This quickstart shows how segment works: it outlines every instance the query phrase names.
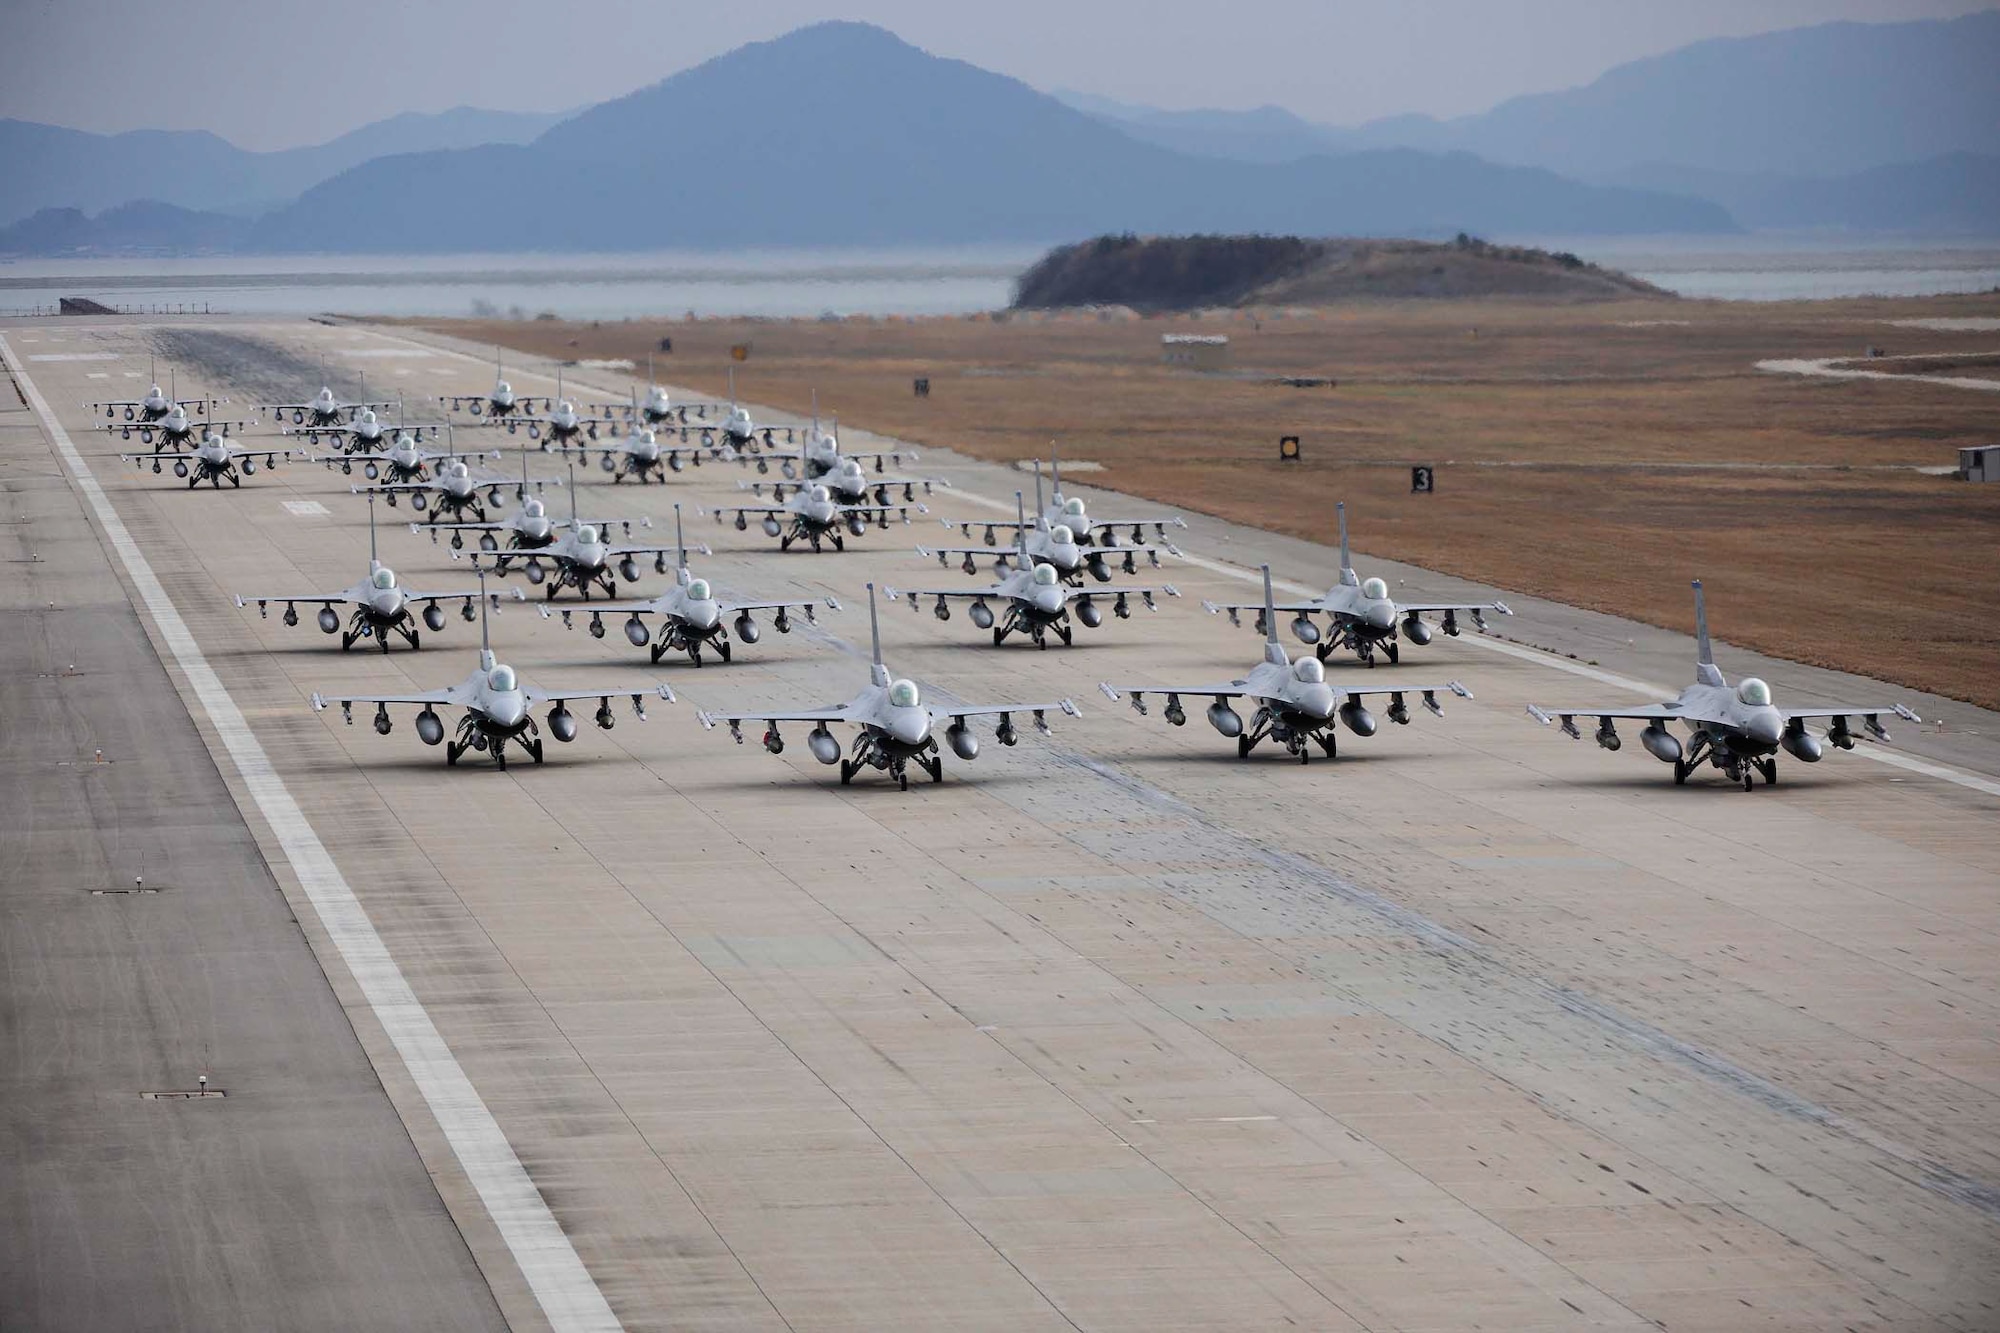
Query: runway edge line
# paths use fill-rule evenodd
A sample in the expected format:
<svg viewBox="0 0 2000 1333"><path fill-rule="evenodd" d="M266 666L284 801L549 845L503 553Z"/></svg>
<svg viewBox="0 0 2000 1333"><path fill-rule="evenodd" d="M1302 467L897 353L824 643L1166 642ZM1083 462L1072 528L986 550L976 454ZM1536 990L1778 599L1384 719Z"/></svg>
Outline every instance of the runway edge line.
<svg viewBox="0 0 2000 1333"><path fill-rule="evenodd" d="M89 504L267 824L276 836L317 916L395 1048L526 1279L549 1323L559 1333L592 1333L623 1328L501 1129L412 989L365 910L274 767L93 474L4 335L0 337L0 353Z"/></svg>

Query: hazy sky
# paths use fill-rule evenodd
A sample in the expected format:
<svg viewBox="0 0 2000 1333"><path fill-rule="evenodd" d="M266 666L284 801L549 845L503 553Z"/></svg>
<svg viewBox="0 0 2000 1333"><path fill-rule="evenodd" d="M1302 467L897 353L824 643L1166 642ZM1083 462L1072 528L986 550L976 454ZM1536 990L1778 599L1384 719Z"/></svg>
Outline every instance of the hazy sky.
<svg viewBox="0 0 2000 1333"><path fill-rule="evenodd" d="M317 142L391 113L467 104L509 109L564 109L622 94L736 46L828 17L870 20L937 54L957 57L1031 82L1166 107L1282 105L1321 122L1346 123L1410 111L1446 116L1485 109L1508 96L1585 84L1613 65L1711 36L1738 35L1840 19L1879 21L1952 15L1992 7L1992 0L1373 0L1022 0L973 4L942 0L701 0L320 0L0 0L0 115L103 131L142 128L210 129L248 148L274 148Z"/></svg>

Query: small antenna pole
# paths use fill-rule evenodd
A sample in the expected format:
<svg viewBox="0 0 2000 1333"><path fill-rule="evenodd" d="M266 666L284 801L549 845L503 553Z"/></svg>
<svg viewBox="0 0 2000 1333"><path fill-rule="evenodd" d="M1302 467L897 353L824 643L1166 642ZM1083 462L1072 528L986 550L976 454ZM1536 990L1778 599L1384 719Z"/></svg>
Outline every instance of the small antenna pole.
<svg viewBox="0 0 2000 1333"><path fill-rule="evenodd" d="M475 560L475 570L479 579L480 589L480 608L482 648L482 661L489 661L491 656L490 639L487 616L488 608L488 600L486 590L486 568Z"/></svg>
<svg viewBox="0 0 2000 1333"><path fill-rule="evenodd" d="M680 502L674 503L676 530L677 558L679 567L685 571L686 565L685 547L682 531L682 506Z"/></svg>
<svg viewBox="0 0 2000 1333"><path fill-rule="evenodd" d="M370 569L371 575L378 563L375 496L374 492L370 491L367 496L369 507L370 539Z"/></svg>

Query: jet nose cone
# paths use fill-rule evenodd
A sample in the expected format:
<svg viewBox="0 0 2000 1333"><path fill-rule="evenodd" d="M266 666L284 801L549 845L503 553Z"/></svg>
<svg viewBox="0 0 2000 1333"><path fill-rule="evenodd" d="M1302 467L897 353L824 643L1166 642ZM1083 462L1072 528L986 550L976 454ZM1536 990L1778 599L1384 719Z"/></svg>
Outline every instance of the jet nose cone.
<svg viewBox="0 0 2000 1333"><path fill-rule="evenodd" d="M914 745L922 742L928 734L930 721L927 713L920 709L913 708L898 711L891 720L888 729L896 739L906 745Z"/></svg>
<svg viewBox="0 0 2000 1333"><path fill-rule="evenodd" d="M1036 608L1043 613L1052 614L1062 607L1064 598L1062 590L1058 588L1045 587L1034 590L1033 601Z"/></svg>
<svg viewBox="0 0 2000 1333"><path fill-rule="evenodd" d="M1324 684L1302 685L1297 700L1299 710L1316 718L1323 719L1331 717L1335 709L1334 694L1332 688Z"/></svg>
<svg viewBox="0 0 2000 1333"><path fill-rule="evenodd" d="M834 506L829 502L813 502L808 504L808 513L814 521L823 523L832 521L834 513Z"/></svg>
<svg viewBox="0 0 2000 1333"><path fill-rule="evenodd" d="M525 703L519 694L500 696L490 700L487 712L490 719L499 726L511 728L520 722L526 711Z"/></svg>
<svg viewBox="0 0 2000 1333"><path fill-rule="evenodd" d="M689 623L704 630L713 628L720 620L721 612L718 604L712 600L688 602L685 611L685 617Z"/></svg>
<svg viewBox="0 0 2000 1333"><path fill-rule="evenodd" d="M1373 628L1385 630L1391 628L1395 621L1395 607L1387 601L1374 603L1369 606L1366 614L1368 622Z"/></svg>
<svg viewBox="0 0 2000 1333"><path fill-rule="evenodd" d="M403 602L402 593L391 590L377 593L372 600L372 606L377 614L385 617L392 616L401 610Z"/></svg>
<svg viewBox="0 0 2000 1333"><path fill-rule="evenodd" d="M1745 729L1750 738L1761 745L1774 745L1778 743L1782 730L1782 723L1777 711L1773 709L1756 712L1748 719Z"/></svg>

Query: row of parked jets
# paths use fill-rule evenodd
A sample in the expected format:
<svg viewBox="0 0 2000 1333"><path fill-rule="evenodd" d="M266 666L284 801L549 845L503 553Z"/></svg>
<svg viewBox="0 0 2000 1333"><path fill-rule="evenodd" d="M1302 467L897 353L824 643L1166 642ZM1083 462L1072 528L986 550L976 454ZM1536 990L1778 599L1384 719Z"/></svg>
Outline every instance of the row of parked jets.
<svg viewBox="0 0 2000 1333"><path fill-rule="evenodd" d="M689 465L736 463L760 475L738 484L765 503L716 506L706 511L744 531L755 520L782 548L844 549L844 538L929 510L915 495L949 487L944 478L891 475L914 451L844 455L835 429L779 427L759 427L731 390L729 404L676 404L658 384L624 402L579 406L558 388L553 398L517 395L499 367L490 393L440 398L446 409L528 437L572 462L568 481L531 478L524 448L520 479L471 473L502 452L451 448L451 424L385 427L379 415L401 403L340 400L328 387L304 402L264 404L259 415L333 453L322 455L235 438L254 423L217 417L223 398L180 399L155 383L144 398L93 403L111 429L139 432L152 451L122 457L216 488L298 455L368 481L350 488L370 501L370 562L364 581L335 593L244 593L235 603L298 624L298 606L318 606L317 625L348 649L365 642L420 648L422 632L445 629L449 604L482 627L478 667L446 689L406 694L311 695L314 709L373 707L376 732L392 732L391 706L415 706L419 739L444 748L448 765L480 752L504 769L509 745L542 763L541 706L549 734L566 743L579 731L570 704L595 699L597 725L613 726L612 699L625 696L643 721L647 699L675 700L663 682L568 692L536 689L493 655L486 617L523 591L495 592L488 581L519 573L543 590L542 616L604 638L608 618L657 665L667 653L731 661L733 643L758 643L760 613L782 634L841 606L835 598L730 601L691 569L679 503L673 545L630 539L650 518L582 519L574 464L596 455L613 482L661 480ZM1261 603L1202 603L1237 625L1248 611L1264 640L1263 659L1237 678L1204 683L1101 682L1099 690L1145 714L1150 695L1170 725L1185 725L1187 701L1206 702L1205 719L1246 758L1266 740L1300 762L1336 755L1339 729L1367 738L1378 730L1371 697L1394 724L1411 721L1410 699L1441 716L1440 696L1472 697L1459 680L1333 682L1325 664L1344 649L1364 666L1399 662L1401 642L1421 646L1512 611L1502 602L1397 602L1383 578L1360 578L1351 562L1344 504L1336 507L1341 560L1337 581L1320 597L1280 603L1265 565ZM979 587L880 588L880 597L950 620L954 601L997 648L1016 636L1043 649L1087 629L1180 594L1172 584L1126 585L1116 579L1181 552L1167 534L1186 523L1171 513L1100 518L1062 488L1060 460L1051 453L1048 498L1038 460L1033 519L1019 491L1013 520L941 520L982 545L918 547L919 553L974 575L990 556L996 581ZM1620 749L1617 721L1639 721L1642 748L1672 766L1677 784L1707 765L1746 790L1776 783L1779 750L1805 763L1856 743L1849 719L1883 742L1882 714L1918 720L1902 703L1781 709L1757 677L1729 684L1713 660L1700 581L1696 581L1696 679L1674 699L1637 708L1529 706L1533 717L1580 739L1577 717L1594 718L1599 746ZM1072 699L967 705L929 703L916 681L891 674L882 654L876 584L868 584L872 659L867 687L846 702L820 707L698 712L698 722L744 741L743 726L761 722L764 748L783 753L783 726L804 726L813 757L839 767L842 784L871 769L908 788L910 766L941 782L943 747L969 762L981 746L969 723L992 718L998 743L1016 744L1018 714L1046 734L1049 713L1079 714ZM470 559L478 585L431 591L407 586L378 557L374 500L426 514L410 531L449 534L453 557ZM619 600L618 580L637 582L642 561L664 576L671 553L674 583L656 598ZM541 492L568 484L570 518L551 518ZM1279 639L1281 615L1306 651L1294 661ZM512 517L492 518L509 488L520 503ZM449 740L440 707L464 710ZM833 727L856 728L844 745Z"/></svg>

